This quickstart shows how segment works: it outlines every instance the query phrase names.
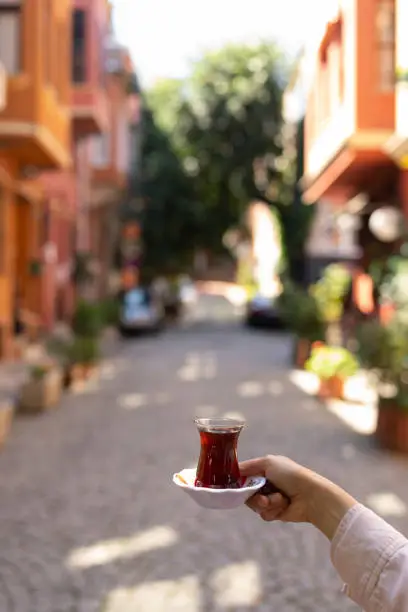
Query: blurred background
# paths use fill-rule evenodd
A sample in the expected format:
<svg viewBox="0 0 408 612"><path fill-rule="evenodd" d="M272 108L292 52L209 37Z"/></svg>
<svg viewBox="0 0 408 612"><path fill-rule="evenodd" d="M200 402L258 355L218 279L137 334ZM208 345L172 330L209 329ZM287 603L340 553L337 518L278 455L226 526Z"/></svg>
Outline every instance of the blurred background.
<svg viewBox="0 0 408 612"><path fill-rule="evenodd" d="M276 453L287 455L334 479L402 531L408 533L408 79L407 4L404 0L208 1L201 6L184 0L112 0L0 0L0 589L0 612L166 612L354 610L328 561L329 545L309 527L262 524L243 509L225 512L204 511L170 483L173 472L195 466L200 448L193 417L230 416L248 421L239 441L240 458Z"/></svg>

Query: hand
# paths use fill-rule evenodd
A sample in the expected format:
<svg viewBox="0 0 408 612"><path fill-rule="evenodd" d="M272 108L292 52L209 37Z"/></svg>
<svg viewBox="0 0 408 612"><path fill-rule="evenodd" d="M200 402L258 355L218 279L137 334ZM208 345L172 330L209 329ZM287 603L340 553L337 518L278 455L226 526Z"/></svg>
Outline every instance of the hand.
<svg viewBox="0 0 408 612"><path fill-rule="evenodd" d="M263 475L285 494L276 493L266 496L255 494L246 504L266 521L279 520L289 522L308 522L306 483L313 473L286 457L274 456L269 456L247 461L240 464L240 471L242 476L248 476Z"/></svg>
<svg viewBox="0 0 408 612"><path fill-rule="evenodd" d="M247 461L240 464L240 469L242 476L248 476L263 475L285 494L275 493L267 497L257 494L248 500L247 505L256 512L266 521L278 520L288 522L308 522L313 524L331 540L341 520L349 509L357 502L343 490L321 476L285 457L275 456L266 457Z"/></svg>

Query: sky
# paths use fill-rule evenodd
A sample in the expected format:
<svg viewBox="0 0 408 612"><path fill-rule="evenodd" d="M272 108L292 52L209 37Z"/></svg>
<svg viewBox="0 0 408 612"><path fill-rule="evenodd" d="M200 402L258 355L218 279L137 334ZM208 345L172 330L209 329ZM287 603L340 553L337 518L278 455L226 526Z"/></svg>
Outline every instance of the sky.
<svg viewBox="0 0 408 612"><path fill-rule="evenodd" d="M275 40L291 55L295 55L298 50L313 37L317 27L317 22L332 0L113 0L114 10L114 26L118 40L130 49L135 66L143 86L147 87L160 77L184 77L188 72L190 62L201 55L203 50L219 47L228 42L255 42L260 39Z"/></svg>

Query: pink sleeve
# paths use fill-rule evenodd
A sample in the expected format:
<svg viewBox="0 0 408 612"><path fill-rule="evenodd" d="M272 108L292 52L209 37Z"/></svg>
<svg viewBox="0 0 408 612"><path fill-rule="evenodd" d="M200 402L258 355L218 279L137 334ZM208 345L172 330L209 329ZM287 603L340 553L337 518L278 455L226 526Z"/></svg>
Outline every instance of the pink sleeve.
<svg viewBox="0 0 408 612"><path fill-rule="evenodd" d="M331 551L332 562L342 579L346 584L346 594L367 612L408 612L408 540L386 522L364 506L357 503L346 515L341 522L332 542Z"/></svg>

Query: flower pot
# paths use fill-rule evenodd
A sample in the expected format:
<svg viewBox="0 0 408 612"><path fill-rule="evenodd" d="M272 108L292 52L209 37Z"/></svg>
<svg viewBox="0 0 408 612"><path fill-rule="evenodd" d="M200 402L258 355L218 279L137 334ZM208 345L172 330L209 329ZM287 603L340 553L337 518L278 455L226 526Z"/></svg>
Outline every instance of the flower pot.
<svg viewBox="0 0 408 612"><path fill-rule="evenodd" d="M56 406L60 399L62 391L62 376L59 368L53 368L40 379L32 379L25 383L21 389L18 404L19 411L26 414L32 414L44 412Z"/></svg>
<svg viewBox="0 0 408 612"><path fill-rule="evenodd" d="M376 436L379 443L383 448L404 453L408 453L408 412L404 411L395 404L388 401L380 400L378 410L378 416L376 432Z"/></svg>
<svg viewBox="0 0 408 612"><path fill-rule="evenodd" d="M0 447L3 446L9 434L14 415L14 405L12 401L4 400L0 402Z"/></svg>
<svg viewBox="0 0 408 612"><path fill-rule="evenodd" d="M298 338L295 349L295 364L297 368L302 369L304 368L305 362L309 359L310 355L311 347L310 341L304 338Z"/></svg>
<svg viewBox="0 0 408 612"><path fill-rule="evenodd" d="M325 399L343 399L344 395L344 380L338 376L334 376L327 379L320 379L320 384L318 394L320 398Z"/></svg>
<svg viewBox="0 0 408 612"><path fill-rule="evenodd" d="M86 380L94 379L97 377L98 373L98 366L95 364L85 364L81 367L83 367L83 372L85 381Z"/></svg>

